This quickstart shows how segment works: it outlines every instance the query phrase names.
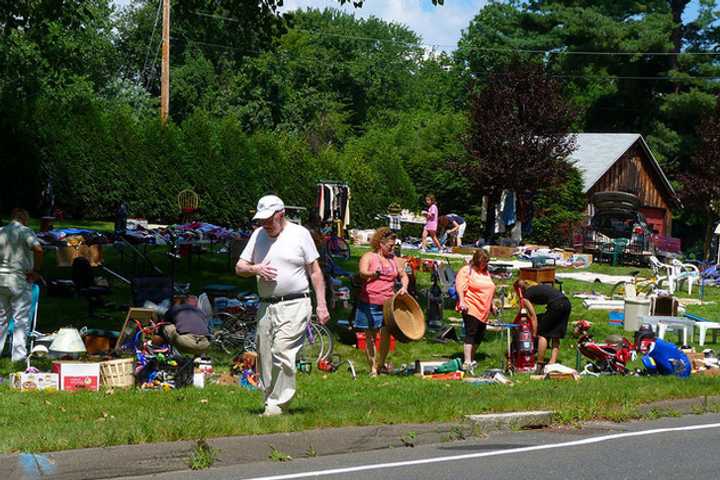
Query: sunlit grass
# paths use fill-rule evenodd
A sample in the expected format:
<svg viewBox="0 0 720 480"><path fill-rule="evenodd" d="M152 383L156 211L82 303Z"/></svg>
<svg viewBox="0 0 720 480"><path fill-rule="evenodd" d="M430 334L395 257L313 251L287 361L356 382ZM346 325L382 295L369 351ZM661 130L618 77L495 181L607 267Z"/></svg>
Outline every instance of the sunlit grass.
<svg viewBox="0 0 720 480"><path fill-rule="evenodd" d="M538 409L555 410L559 421L570 423L592 419L622 420L639 416L638 406L651 401L716 394L720 382L716 378L696 377L688 379L635 377L587 378L578 383L572 382L533 381L526 376L515 376L515 386L488 385L480 386L454 382L440 382L408 377L383 376L369 379L364 355L351 346L338 344L336 351L344 360L351 359L358 368L359 378L353 382L345 367L334 373L326 374L314 369L310 375L300 374L298 394L289 415L270 418L259 418L262 408L261 394L236 387L214 386L201 390L191 388L168 392L124 391L89 393L22 393L0 386L0 452L39 451L216 437L220 436L295 431L313 428L404 423L457 421L467 414ZM38 329L47 332L66 325L119 329L125 313L119 309L111 311L112 320L91 320L87 318L84 300L76 298L53 298L42 296ZM253 281L240 279L233 275L226 255L207 253L194 256L191 270L186 259L176 264L178 281L191 282L193 292L199 293L207 283L233 283L244 289L254 289ZM389 359L394 365L411 364L417 359L432 360L461 355L462 346L460 342L436 343L429 340L410 344L399 344ZM489 334L478 350L479 369L500 368L506 346L498 334ZM585 311L580 300L571 298L573 306L572 321L584 318L593 321L596 338L601 339L611 333L623 333L621 328L608 326L607 311ZM127 277L144 270L128 255L123 261L112 248L106 248L106 265ZM611 286L565 280L564 289L569 295L594 288L608 294ZM573 338L562 340L560 360L566 365L576 367L576 355ZM152 261L165 272L171 271L164 246L147 249ZM720 305L691 306L688 310L716 321L720 316ZM117 304L129 304L129 288L115 281L113 298ZM51 277L70 278L70 270L55 268L53 253L48 255L48 272ZM0 376L22 368L4 358L0 362ZM227 355L215 355L216 370L227 370L230 359ZM593 266L592 270L607 273L626 273L634 268L623 267L615 269ZM422 290L431 284L429 273L418 274L418 288ZM706 288L706 300L720 301L720 291ZM356 268L359 251L342 266L350 271ZM336 311L333 319L347 318L348 311ZM505 311L504 320L510 322L515 312ZM445 317L458 315L448 307Z"/></svg>

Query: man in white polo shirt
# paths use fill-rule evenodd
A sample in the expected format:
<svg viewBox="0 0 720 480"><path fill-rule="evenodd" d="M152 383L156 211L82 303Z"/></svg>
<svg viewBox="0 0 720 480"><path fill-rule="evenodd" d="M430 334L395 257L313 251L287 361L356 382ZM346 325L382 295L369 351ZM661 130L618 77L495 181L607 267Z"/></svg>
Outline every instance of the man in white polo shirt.
<svg viewBox="0 0 720 480"><path fill-rule="evenodd" d="M281 415L295 394L295 368L296 356L303 343L307 324L312 316L312 306L309 290L311 281L315 292L317 317L320 323L325 324L329 318L325 297L325 288L322 271L318 262L319 254L308 230L286 220L284 202L275 195L266 195L259 200L256 214L253 219L261 223L261 227L254 231L241 255L236 267L236 272L240 277L256 276L261 303L258 313L257 338L258 360L258 373L261 387L265 393L265 409L263 416Z"/></svg>
<svg viewBox="0 0 720 480"><path fill-rule="evenodd" d="M26 226L29 219L28 212L22 209L14 209L11 214L11 222L0 229L0 355L4 347L8 330L10 317L14 318L14 328L11 359L15 362L24 360L27 354L26 345L26 335L30 323L29 318L32 301L32 283L40 279L38 272L42 265L43 251L41 244L31 229Z"/></svg>

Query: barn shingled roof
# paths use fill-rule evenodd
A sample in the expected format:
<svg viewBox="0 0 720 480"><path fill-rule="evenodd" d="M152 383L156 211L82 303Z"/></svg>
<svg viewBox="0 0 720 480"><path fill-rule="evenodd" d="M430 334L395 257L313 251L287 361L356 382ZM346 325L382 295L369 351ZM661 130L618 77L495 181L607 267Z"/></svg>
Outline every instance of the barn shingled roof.
<svg viewBox="0 0 720 480"><path fill-rule="evenodd" d="M669 195L675 199L677 195L641 134L615 133L580 133L575 135L577 149L571 154L570 159L581 172L583 181L583 192L587 193L604 174L621 158L623 154L639 140L641 146L646 152L654 169L666 188Z"/></svg>

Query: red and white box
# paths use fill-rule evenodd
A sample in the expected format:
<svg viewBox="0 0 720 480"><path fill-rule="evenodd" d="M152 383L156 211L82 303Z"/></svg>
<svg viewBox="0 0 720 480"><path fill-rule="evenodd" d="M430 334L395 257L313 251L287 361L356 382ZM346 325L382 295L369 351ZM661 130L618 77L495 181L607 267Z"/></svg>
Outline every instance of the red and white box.
<svg viewBox="0 0 720 480"><path fill-rule="evenodd" d="M13 388L23 391L58 390L59 377L58 374L52 373L26 373L18 372L13 374L12 379L12 384Z"/></svg>
<svg viewBox="0 0 720 480"><path fill-rule="evenodd" d="M53 362L52 371L59 375L60 390L67 391L76 391L80 390L95 391L99 391L100 381L100 364L96 363L58 361Z"/></svg>

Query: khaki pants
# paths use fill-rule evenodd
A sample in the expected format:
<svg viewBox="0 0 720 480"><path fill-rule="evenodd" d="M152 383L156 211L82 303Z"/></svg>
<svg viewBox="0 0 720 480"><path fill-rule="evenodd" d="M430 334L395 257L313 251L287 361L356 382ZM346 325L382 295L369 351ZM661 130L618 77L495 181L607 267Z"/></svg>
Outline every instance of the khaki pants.
<svg viewBox="0 0 720 480"><path fill-rule="evenodd" d="M193 334L179 334L176 329L175 325L167 325L163 327L163 333L164 335L170 343L183 353L186 353L196 355L201 354L207 351L210 345L207 337Z"/></svg>
<svg viewBox="0 0 720 480"><path fill-rule="evenodd" d="M257 337L258 363L258 375L261 389L265 392L265 406L278 406L284 409L292 399L296 390L296 356L303 344L307 325L310 320L312 312L312 306L310 298L303 298L272 304L261 303L258 313Z"/></svg>
<svg viewBox="0 0 720 480"><path fill-rule="evenodd" d="M27 287L15 288L0 286L0 354L2 354L6 340L10 318L14 318L14 328L12 346L12 361L15 362L24 360L27 354L26 337L30 322L29 316L32 303L32 288L28 282Z"/></svg>

